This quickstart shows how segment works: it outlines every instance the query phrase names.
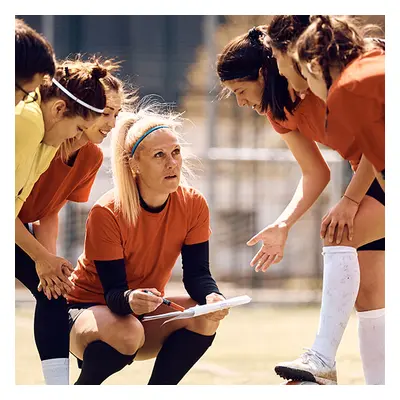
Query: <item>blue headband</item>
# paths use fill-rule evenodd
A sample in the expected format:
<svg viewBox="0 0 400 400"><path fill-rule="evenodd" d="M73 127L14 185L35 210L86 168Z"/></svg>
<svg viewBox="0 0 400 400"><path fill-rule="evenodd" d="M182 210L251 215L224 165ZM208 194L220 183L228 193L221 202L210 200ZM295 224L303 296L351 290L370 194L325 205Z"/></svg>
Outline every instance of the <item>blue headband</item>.
<svg viewBox="0 0 400 400"><path fill-rule="evenodd" d="M157 126L152 128L143 134L143 136L139 138L139 139L134 146L131 152L131 157L133 157L135 151L141 142L151 133L156 130L163 128L170 128L169 126L165 126L161 125L162 126Z"/></svg>

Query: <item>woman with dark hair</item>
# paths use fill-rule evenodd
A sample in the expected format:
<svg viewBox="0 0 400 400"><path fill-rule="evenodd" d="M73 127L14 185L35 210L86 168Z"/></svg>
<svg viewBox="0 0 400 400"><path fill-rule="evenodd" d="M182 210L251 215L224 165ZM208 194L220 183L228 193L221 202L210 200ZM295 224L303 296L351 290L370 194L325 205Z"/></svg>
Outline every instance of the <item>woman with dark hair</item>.
<svg viewBox="0 0 400 400"><path fill-rule="evenodd" d="M277 220L249 240L248 246L262 241L263 245L251 262L257 271L265 271L272 264L278 263L282 258L289 230L316 201L330 180L330 171L316 143L322 143L339 152L357 171L344 196L353 217L342 217L337 228L334 220L330 225L325 218L320 232L324 240L324 282L320 332L315 344L303 358L310 360L295 368L276 369L277 373L288 379L313 380L323 384L336 384L335 355L358 293L360 282L360 272L356 249L384 237L384 206L372 196L364 196L371 183L375 191L377 183L373 183L372 167L362 158L362 154L350 137L339 138L325 135L325 103L307 90L306 81L299 75L295 64L291 61L288 67L290 74L279 69L275 55L276 49L269 44L274 40L267 35L267 27L257 27L231 41L218 57L218 74L226 92L234 92L239 106L250 106L260 114L267 116L275 130L280 133L299 164L302 172L302 177L293 198ZM294 39L297 32L305 29L306 22L301 19L291 31ZM359 201L352 198L350 194L359 193L359 187L366 188ZM361 285L365 284L367 289L369 280L361 280ZM297 91L291 97L290 86ZM350 277L342 285L343 275ZM336 304L343 300L340 310ZM289 40L290 35L287 31L285 40ZM346 227L342 220L349 221Z"/></svg>
<svg viewBox="0 0 400 400"><path fill-rule="evenodd" d="M362 196L369 197L385 206L384 185L385 149L385 64L384 41L365 37L371 32L380 28L369 25L361 27L356 19L346 16L313 16L309 26L304 31L290 51L301 70L312 92L326 103L325 135L335 138L343 137L352 140L362 153L362 162L368 165L370 171L362 185L352 187L353 193L348 193L351 183L346 191L353 201L359 203L356 216L360 213L363 206ZM385 290L384 238L357 249L360 262L361 284L356 306L359 323L360 352L367 384L385 384ZM335 207L325 218L326 226L340 220L340 216L346 213L349 208L343 202ZM367 191L367 183L375 177L375 181Z"/></svg>
<svg viewBox="0 0 400 400"><path fill-rule="evenodd" d="M26 100L32 97L34 99L36 95L35 90L42 82L45 75L51 78L54 76L56 67L54 51L50 43L41 35L33 29L22 20L15 18L15 106L22 100Z"/></svg>

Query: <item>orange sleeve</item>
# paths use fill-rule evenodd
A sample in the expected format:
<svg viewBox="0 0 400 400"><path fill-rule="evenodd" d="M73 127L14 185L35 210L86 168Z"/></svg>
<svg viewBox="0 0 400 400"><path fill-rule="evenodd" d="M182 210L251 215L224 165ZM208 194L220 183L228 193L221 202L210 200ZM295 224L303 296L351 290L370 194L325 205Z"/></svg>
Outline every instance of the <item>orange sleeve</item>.
<svg viewBox="0 0 400 400"><path fill-rule="evenodd" d="M272 115L271 111L267 111L267 117L274 130L279 133L282 134L288 133L292 131L297 129L297 125L293 123L294 122L289 120L281 123L281 122L276 121ZM292 126L284 126L284 124L287 125L288 123Z"/></svg>
<svg viewBox="0 0 400 400"><path fill-rule="evenodd" d="M114 214L107 208L95 205L90 212L86 224L85 249L85 255L87 259L101 261L123 259L124 257L123 247L119 224L118 223Z"/></svg>
<svg viewBox="0 0 400 400"><path fill-rule="evenodd" d="M96 177L97 173L101 166L103 159L102 153L100 153L100 156L90 172L77 186L71 194L69 195L68 200L75 202L87 202L89 198L90 192Z"/></svg>
<svg viewBox="0 0 400 400"><path fill-rule="evenodd" d="M191 217L191 221L189 221L189 230L186 236L184 243L185 245L189 245L196 244L208 241L210 237L211 233L210 224L210 217L208 205L204 197L200 193L195 193L193 201Z"/></svg>

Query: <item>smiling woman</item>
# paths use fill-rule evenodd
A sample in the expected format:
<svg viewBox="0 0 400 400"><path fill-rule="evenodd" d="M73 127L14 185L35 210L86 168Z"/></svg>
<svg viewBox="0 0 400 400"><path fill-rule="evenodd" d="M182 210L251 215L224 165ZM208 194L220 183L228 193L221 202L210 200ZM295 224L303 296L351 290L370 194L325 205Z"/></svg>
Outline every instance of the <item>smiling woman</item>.
<svg viewBox="0 0 400 400"><path fill-rule="evenodd" d="M308 50L313 49L312 54L326 69L324 76L320 70L318 88L323 88L326 97L328 88L323 78L338 65L322 59L334 54L340 57L336 50L343 46L355 57L355 49L345 40L343 20L333 18L331 22L339 29L337 43L333 42L329 18L317 18L319 25L313 24L311 32L309 16L280 15L274 17L268 27L257 27L231 41L218 57L218 75L226 91L235 93L239 106L251 106L260 114L265 114L274 129L280 134L300 166L302 175L291 201L276 219L247 242L250 247L260 242L262 246L250 262L256 271L265 271L272 265L280 262L283 257L289 231L320 196L330 179L330 170L316 143L321 143L336 151L351 163L355 173L342 198L323 218L320 232L324 242L324 277L319 331L311 348L297 360L280 363L274 368L277 374L287 379L310 380L325 384L337 384L335 354L349 317L355 304L360 320L360 341L367 383L384 383L384 210L385 196L374 176L372 165L367 159L352 131L355 125L369 123L368 129L380 135L384 126L384 104L378 103L384 96L384 52L381 48L363 59L351 69L342 87L346 102L340 97L336 97L336 108L342 110L335 115L330 108L327 132L325 123L326 107L324 102L308 89L307 78L310 73L302 61ZM376 121L365 118L366 103L355 96L349 99L347 91L353 92L359 81L365 83L365 73L374 61L379 72L373 81L377 85L363 86L362 92L369 100L368 115ZM297 40L304 44L298 50L299 61L291 58L291 50ZM374 41L364 42L360 38L358 45L366 49L376 45ZM382 150L385 142L381 140L373 150ZM309 80L310 87L314 91L314 81ZM288 82L294 90L290 96ZM352 121L353 125L346 122L345 115ZM350 39L357 36L348 31ZM368 325L370 318L375 321Z"/></svg>
<svg viewBox="0 0 400 400"><path fill-rule="evenodd" d="M42 363L46 384L68 383L68 368L69 342L68 317L65 298L60 295L70 290L66 283L72 285L67 278L72 267L68 260L56 256L56 248L58 233L58 213L67 201L86 202L96 175L102 163L103 153L96 143L101 143L105 136L115 125L115 120L125 98L121 81L110 74L118 68L110 59L103 62L97 59L86 62L77 59L63 62L58 68L57 78L66 86L71 96L79 96L73 85L75 78L90 77L91 71L99 71L98 88L106 96L103 101L90 100L90 94L80 93L79 99L91 107L87 113L78 107L86 107L79 103L75 108L72 98L56 85L42 87L40 92L47 101L45 115L50 122L44 125L52 126L52 139L56 131L66 135L69 130L79 137L64 141L59 149L51 147L56 154L49 167L39 178L25 202L16 220L15 275L31 292L36 300L36 306L34 327L36 344ZM60 99L69 106L62 108L66 119L65 123L54 121L49 117L53 108L50 104L61 106ZM54 270L59 271L61 278L41 281L43 270L46 272ZM27 228L29 223L33 223L33 236ZM69 78L59 78L68 71ZM92 109L102 107L101 114ZM93 93L93 89L88 85L89 92ZM38 290L39 281L43 287ZM89 102L98 107L90 106Z"/></svg>
<svg viewBox="0 0 400 400"><path fill-rule="evenodd" d="M182 255L184 285L188 294L169 299L185 308L199 304L212 303L223 299L209 269L209 211L206 201L199 191L182 183L185 160L181 153L181 136L177 131L182 121L177 114L152 112L151 108L144 108L136 114L128 113L122 116L112 136L112 161L114 188L99 199L90 211L87 222L84 249L72 278L75 288L68 296L71 333L71 352L82 362L82 371L76 385L100 384L108 377L138 359L157 358L148 384L176 385L212 344L220 321L227 314L226 310L197 318L165 322L161 320L141 323L141 315L149 313L153 315L169 311L162 303L162 297L178 255Z"/></svg>
<svg viewBox="0 0 400 400"><path fill-rule="evenodd" d="M288 82L285 77L280 75L276 61L269 46L265 46L262 41L266 33L267 26L259 26L251 29L246 33L235 38L229 42L218 56L217 65L217 72L220 80L223 86L221 97L228 97L232 92L236 95L237 101L239 106L250 106L260 114L265 114L269 109L276 119L284 121L287 119L284 109L285 108L291 113L296 104L292 101L288 89Z"/></svg>

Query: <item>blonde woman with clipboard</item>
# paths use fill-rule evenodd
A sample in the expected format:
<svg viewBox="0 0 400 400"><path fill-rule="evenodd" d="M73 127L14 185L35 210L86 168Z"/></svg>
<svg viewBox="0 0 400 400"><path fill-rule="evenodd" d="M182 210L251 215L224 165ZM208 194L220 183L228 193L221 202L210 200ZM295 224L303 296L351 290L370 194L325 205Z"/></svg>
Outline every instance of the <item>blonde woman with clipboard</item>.
<svg viewBox="0 0 400 400"><path fill-rule="evenodd" d="M170 278L177 258L182 255L184 285L188 294L168 299L186 309L199 304L208 304L224 300L209 270L209 242L210 233L209 210L205 199L199 191L182 183L181 174L185 168L177 129L181 124L178 114L153 112L149 107L142 108L137 114L129 114L122 117L112 136L112 161L114 188L102 196L90 211L87 222L84 251L72 276L75 288L68 296L71 332L70 337L71 352L80 360L81 372L76 385L100 384L107 378L135 360L156 359L148 385L177 385L213 343L219 323L229 312L225 309L196 318L167 321L161 319L143 322L141 316L168 313L174 309L163 303L164 289Z"/></svg>

